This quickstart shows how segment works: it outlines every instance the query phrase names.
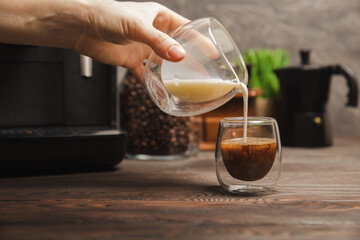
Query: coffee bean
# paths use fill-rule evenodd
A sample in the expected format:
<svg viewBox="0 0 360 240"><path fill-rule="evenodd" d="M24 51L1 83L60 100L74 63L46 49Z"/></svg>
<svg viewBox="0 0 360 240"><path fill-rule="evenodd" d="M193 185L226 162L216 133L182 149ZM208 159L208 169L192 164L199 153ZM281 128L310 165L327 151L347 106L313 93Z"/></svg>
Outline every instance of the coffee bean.
<svg viewBox="0 0 360 240"><path fill-rule="evenodd" d="M161 111L152 101L145 88L135 77L130 74L127 74L124 80L123 87L120 97L121 128L127 132L127 153L134 155L140 154L153 155L171 155L184 154L190 149L191 129L190 119L187 117L177 117L168 115Z"/></svg>

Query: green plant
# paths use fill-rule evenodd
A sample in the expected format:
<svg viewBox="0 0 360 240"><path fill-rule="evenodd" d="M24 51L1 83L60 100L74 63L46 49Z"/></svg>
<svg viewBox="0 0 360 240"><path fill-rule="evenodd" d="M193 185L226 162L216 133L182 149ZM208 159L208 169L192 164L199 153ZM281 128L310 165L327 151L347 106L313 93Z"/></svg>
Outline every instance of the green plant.
<svg viewBox="0 0 360 240"><path fill-rule="evenodd" d="M243 54L244 61L247 65L251 65L251 76L248 87L251 88L260 88L263 90L263 94L259 97L266 98L280 98L280 86L279 81L276 75L273 70L277 68L284 67L288 65L289 58L289 54L286 50L282 49L270 49L264 48L262 49L251 49L245 52L244 56Z"/></svg>

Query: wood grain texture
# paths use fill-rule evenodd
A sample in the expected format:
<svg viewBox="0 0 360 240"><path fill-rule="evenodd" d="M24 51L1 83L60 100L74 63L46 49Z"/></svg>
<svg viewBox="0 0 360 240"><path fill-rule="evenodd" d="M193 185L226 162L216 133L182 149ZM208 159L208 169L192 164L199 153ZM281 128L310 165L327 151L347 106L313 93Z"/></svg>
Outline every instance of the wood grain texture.
<svg viewBox="0 0 360 240"><path fill-rule="evenodd" d="M262 239L360 239L360 137L336 138L333 147L313 149L297 148L283 148L283 171L276 191L268 195L244 197L226 193L220 187L216 178L213 152L201 152L196 156L181 160L169 161L145 161L125 160L113 171L104 172L5 178L0 178L0 239L194 239L239 239L243 238Z"/></svg>

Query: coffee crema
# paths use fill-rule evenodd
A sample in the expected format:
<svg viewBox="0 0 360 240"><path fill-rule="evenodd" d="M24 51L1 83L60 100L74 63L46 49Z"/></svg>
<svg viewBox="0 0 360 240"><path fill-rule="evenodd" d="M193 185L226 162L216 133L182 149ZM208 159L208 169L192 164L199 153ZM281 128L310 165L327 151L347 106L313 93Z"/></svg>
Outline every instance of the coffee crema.
<svg viewBox="0 0 360 240"><path fill-rule="evenodd" d="M254 181L259 180L265 177L269 172L273 165L275 159L276 153L276 143L275 139L264 138L260 138L248 137L245 143L244 139L238 138L234 139L230 139L224 140L221 144L221 151L223 160L226 168L230 175L235 178L244 181Z"/></svg>

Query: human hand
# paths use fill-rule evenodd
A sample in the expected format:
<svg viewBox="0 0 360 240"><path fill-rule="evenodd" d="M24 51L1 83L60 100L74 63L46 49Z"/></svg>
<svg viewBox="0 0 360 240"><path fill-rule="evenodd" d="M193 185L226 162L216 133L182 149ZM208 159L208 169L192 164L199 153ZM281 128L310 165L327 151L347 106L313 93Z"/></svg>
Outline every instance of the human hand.
<svg viewBox="0 0 360 240"><path fill-rule="evenodd" d="M190 21L159 4L151 2L142 3L130 2L117 2L112 0L13 0L0 0L0 42L6 43L56 47L72 49L84 55L91 57L96 60L109 64L123 66L129 69L140 79L142 80L143 62L153 50L161 57L170 61L181 61L185 56L185 52L180 45L166 34L167 33Z"/></svg>
<svg viewBox="0 0 360 240"><path fill-rule="evenodd" d="M175 40L169 37L166 33L175 29L190 21L165 7L159 4L151 2L144 3L107 1L90 0L93 5L93 11L84 26L82 32L74 42L73 48L78 52L93 58L96 60L109 64L123 66L127 68L138 78L142 80L143 68L143 62L150 54L152 50L160 57L170 61L181 61L185 56L185 51Z"/></svg>

